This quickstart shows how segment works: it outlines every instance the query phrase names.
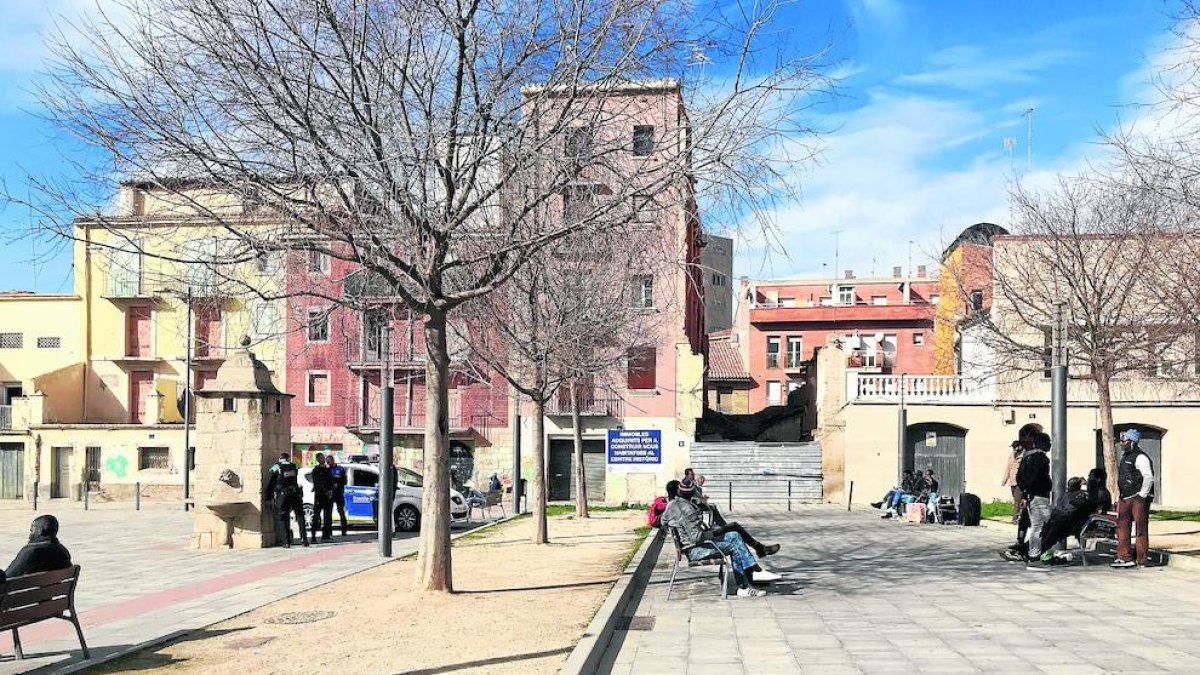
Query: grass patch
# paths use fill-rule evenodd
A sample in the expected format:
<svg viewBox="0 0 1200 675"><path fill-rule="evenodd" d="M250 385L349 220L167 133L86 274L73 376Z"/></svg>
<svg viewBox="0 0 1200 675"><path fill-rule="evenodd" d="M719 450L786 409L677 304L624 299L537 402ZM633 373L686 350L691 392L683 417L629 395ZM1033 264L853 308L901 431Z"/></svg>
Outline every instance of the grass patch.
<svg viewBox="0 0 1200 675"><path fill-rule="evenodd" d="M985 503L981 505L981 517L985 519L991 519L1002 518L1011 519L1014 512L1014 504L1011 502L997 500L989 503Z"/></svg>
<svg viewBox="0 0 1200 675"><path fill-rule="evenodd" d="M629 510L635 510L648 511L650 505L638 503L623 503L619 505L589 505L589 513L608 512L617 512ZM547 506L547 517L566 515L574 515L576 510L575 504L553 504Z"/></svg>
<svg viewBox="0 0 1200 675"><path fill-rule="evenodd" d="M1194 522L1200 522L1200 512L1194 511L1160 510L1151 510L1150 519L1157 520L1185 521Z"/></svg>
<svg viewBox="0 0 1200 675"><path fill-rule="evenodd" d="M635 537L630 549L621 562L619 569L623 571L627 568L646 538L656 529L647 525L636 527L634 533Z"/></svg>

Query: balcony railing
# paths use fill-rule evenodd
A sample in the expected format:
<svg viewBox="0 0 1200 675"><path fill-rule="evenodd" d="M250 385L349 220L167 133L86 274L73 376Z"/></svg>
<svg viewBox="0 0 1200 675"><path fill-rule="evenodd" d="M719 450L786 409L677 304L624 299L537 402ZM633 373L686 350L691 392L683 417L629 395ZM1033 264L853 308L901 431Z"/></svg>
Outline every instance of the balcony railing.
<svg viewBox="0 0 1200 675"><path fill-rule="evenodd" d="M847 366L850 368L890 368L895 366L895 354L886 352L877 351L873 352L855 351L850 354L847 358Z"/></svg>
<svg viewBox="0 0 1200 675"><path fill-rule="evenodd" d="M897 402L903 397L908 403L937 402L986 402L994 399L994 387L988 382L960 376L912 375L882 375L851 372L847 374L847 397L849 401L864 401Z"/></svg>
<svg viewBox="0 0 1200 675"><path fill-rule="evenodd" d="M393 402L394 429L416 430L424 428L426 421L423 396L421 401L415 401L410 414L404 397L396 396ZM347 406L347 419L351 422L346 426L357 427L364 430L377 430L380 426L381 402L377 399L367 403L349 402ZM465 429L460 400L451 398L449 402L449 428L454 429Z"/></svg>
<svg viewBox="0 0 1200 675"><path fill-rule="evenodd" d="M113 298L135 298L144 296L143 280L140 266L132 269L128 269L114 266L109 268L108 275L107 296Z"/></svg>
<svg viewBox="0 0 1200 675"><path fill-rule="evenodd" d="M13 426L13 407L10 405L0 406L0 430L12 430Z"/></svg>
<svg viewBox="0 0 1200 675"><path fill-rule="evenodd" d="M588 417L605 417L620 418L623 414L623 402L620 397L605 393L586 392L581 396L580 405L580 415ZM568 416L572 414L572 407L569 393L564 392L547 402L546 414L553 416Z"/></svg>

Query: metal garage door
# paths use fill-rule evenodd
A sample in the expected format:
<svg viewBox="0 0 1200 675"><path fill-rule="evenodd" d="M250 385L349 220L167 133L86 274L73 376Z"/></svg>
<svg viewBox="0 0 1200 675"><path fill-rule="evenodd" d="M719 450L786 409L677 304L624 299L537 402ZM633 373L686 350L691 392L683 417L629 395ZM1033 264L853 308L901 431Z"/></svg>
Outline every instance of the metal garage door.
<svg viewBox="0 0 1200 675"><path fill-rule="evenodd" d="M574 445L571 439L550 439L549 485L549 499L555 501L566 501L574 499L575 486L574 471ZM605 500L606 488L605 440L584 440L584 468L589 502L601 502Z"/></svg>
<svg viewBox="0 0 1200 675"><path fill-rule="evenodd" d="M938 482L941 494L957 497L966 491L965 476L965 429L951 425L940 423L923 423L909 426L907 433L905 468L923 472L932 469Z"/></svg>
<svg viewBox="0 0 1200 675"><path fill-rule="evenodd" d="M1155 478L1155 494L1153 504L1161 504L1165 487L1165 473L1162 467L1162 443L1164 431L1158 428L1134 423L1114 425L1114 441L1119 440L1121 433L1131 428L1137 428L1142 434L1139 446L1149 457L1152 461ZM1104 467L1102 434L1100 430L1096 430L1096 466L1100 468ZM1118 449L1115 454L1119 463L1122 452Z"/></svg>
<svg viewBox="0 0 1200 675"><path fill-rule="evenodd" d="M23 473L24 445L20 443L2 443L0 447L0 498L7 499L19 499L23 497Z"/></svg>

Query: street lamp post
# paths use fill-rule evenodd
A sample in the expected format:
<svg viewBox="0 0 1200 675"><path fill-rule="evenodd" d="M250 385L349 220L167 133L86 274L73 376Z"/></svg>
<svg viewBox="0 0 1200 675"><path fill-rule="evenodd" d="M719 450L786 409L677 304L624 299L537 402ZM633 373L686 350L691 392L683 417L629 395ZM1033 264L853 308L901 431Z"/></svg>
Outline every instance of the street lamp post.
<svg viewBox="0 0 1200 675"><path fill-rule="evenodd" d="M184 428L183 507L185 511L190 511L190 488L191 456L190 438L192 403L192 354L193 310L193 292L190 283L185 293L172 289L157 289L157 293L164 293L184 300L186 307L185 372L184 380L185 384L183 407L182 411Z"/></svg>

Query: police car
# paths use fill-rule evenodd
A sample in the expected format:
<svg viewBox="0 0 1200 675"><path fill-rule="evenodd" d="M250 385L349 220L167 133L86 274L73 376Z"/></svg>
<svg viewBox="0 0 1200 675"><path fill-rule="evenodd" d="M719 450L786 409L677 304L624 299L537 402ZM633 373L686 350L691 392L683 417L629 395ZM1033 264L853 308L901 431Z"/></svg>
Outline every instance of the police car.
<svg viewBox="0 0 1200 675"><path fill-rule="evenodd" d="M375 524L374 506L379 494L379 464L353 462L339 465L346 470L345 506L348 524ZM393 520L396 531L412 532L419 529L421 516L423 476L406 468L397 468L397 483L393 509ZM299 484L302 488L306 524L311 524L314 507L314 496L312 476L313 466L307 466L300 470ZM461 493L450 489L450 509L452 523L466 522L468 514L468 505ZM333 523L338 523L336 506L333 511Z"/></svg>

